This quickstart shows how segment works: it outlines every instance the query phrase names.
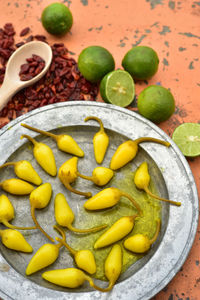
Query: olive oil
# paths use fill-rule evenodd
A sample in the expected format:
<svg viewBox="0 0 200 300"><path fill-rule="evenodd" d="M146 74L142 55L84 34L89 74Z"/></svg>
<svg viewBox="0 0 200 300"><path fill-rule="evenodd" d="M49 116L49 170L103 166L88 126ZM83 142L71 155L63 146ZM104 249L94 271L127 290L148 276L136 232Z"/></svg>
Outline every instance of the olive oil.
<svg viewBox="0 0 200 300"><path fill-rule="evenodd" d="M101 249L94 250L93 246L98 237L120 218L124 216L131 216L137 214L136 208L132 205L130 201L124 197L122 197L118 204L114 207L100 211L90 212L86 211L83 207L79 210L79 214L76 218L79 227L90 227L95 226L101 222L108 225L106 229L92 234L71 236L70 246L77 250L82 249L88 249L92 251L95 257L97 268L96 274L94 274L94 277L101 280L106 280L104 273L104 263L107 256L111 249L112 245ZM135 222L135 225L131 233L118 243L121 243L123 254L123 262L122 273L126 271L131 265L144 256L144 254L134 254L124 249L123 244L124 239L133 234L140 233L146 234L150 238L152 238L156 230L156 220L161 217L161 206L160 202L150 197L144 192L137 189L133 182L134 173L131 171L131 166L120 172L121 173L120 178L114 177L110 186L114 186L130 194L141 206L143 213L143 217L138 217ZM157 194L155 186L152 177L150 188L153 193Z"/></svg>

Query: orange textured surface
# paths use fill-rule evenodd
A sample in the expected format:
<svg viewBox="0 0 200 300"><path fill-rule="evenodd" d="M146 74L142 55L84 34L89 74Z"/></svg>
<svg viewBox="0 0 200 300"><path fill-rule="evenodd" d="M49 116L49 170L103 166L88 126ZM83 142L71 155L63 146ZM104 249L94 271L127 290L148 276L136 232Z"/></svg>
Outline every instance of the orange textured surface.
<svg viewBox="0 0 200 300"><path fill-rule="evenodd" d="M74 23L70 33L61 38L56 38L46 33L41 24L40 19L43 8L56 1L42 0L0 0L0 7L1 15L0 28L7 22L12 22L17 32L16 40L22 40L19 36L20 30L29 25L33 34L45 34L49 42L62 41L68 47L72 56L76 59L83 48L90 45L100 45L105 47L113 54L117 68L121 66L121 62L125 53L134 45L145 45L150 46L156 50L160 59L159 69L156 75L149 81L136 84L136 95L149 84L159 84L170 89L176 99L176 110L173 116L167 121L159 125L170 137L175 127L184 122L195 122L200 123L200 102L199 98L200 92L200 2L188 0L173 1L167 0L125 0L121 1L111 0L68 0L60 1L70 7L74 19ZM183 267L165 289L155 296L154 300L168 299L172 300L177 299L200 300L200 225L199 225L194 243L190 253ZM188 161L193 173L199 193L200 193L200 157ZM136 111L136 103L130 108Z"/></svg>

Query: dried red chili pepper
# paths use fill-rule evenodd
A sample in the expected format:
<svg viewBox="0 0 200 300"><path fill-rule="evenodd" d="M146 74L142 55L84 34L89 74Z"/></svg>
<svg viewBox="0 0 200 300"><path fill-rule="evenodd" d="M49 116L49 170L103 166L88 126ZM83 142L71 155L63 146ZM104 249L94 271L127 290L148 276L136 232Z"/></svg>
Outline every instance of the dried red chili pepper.
<svg viewBox="0 0 200 300"><path fill-rule="evenodd" d="M21 29L20 35L21 37L24 36L30 32L30 28L28 27L24 28L22 31Z"/></svg>
<svg viewBox="0 0 200 300"><path fill-rule="evenodd" d="M87 81L80 73L78 69L77 63L73 58L68 56L68 51L63 43L56 43L51 46L53 54L53 57L51 65L46 75L33 85L26 88L17 93L8 103L0 113L0 128L4 126L9 121L8 117L8 113L10 120L36 108L50 104L60 102L78 100L84 100L95 101L98 91L98 86ZM0 68L0 83L2 83L4 78L6 63L10 56L18 47L22 46L25 42L23 41L16 44L14 40L15 31L13 26L11 23L7 23L3 28L0 28L0 63L3 65ZM34 60L33 57L28 59L27 63L30 66L22 66L22 74L26 79L29 74L30 68L38 69L36 72L41 72L40 67L41 62L38 58ZM42 35L30 35L25 41L29 42L35 39L47 42L46 37ZM40 63L36 66L35 62ZM31 69L31 73L34 71Z"/></svg>

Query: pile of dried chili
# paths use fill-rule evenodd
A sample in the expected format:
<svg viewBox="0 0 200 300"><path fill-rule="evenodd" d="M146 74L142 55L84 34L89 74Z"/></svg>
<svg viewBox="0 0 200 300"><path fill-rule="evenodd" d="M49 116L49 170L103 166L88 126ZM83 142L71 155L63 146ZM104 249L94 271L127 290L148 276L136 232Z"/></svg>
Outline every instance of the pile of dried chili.
<svg viewBox="0 0 200 300"><path fill-rule="evenodd" d="M84 100L95 101L98 91L98 85L89 82L80 74L76 61L68 55L68 50L63 43L56 43L51 46L53 53L53 59L50 67L45 76L33 85L22 90L15 95L2 110L0 113L0 129L11 120L23 114L36 108L45 106L46 105L61 102L77 100ZM47 43L46 37L42 35L30 35L23 41L16 44L14 39L15 31L13 25L10 23L6 23L3 28L0 28L0 61L1 65L0 70L0 83L4 82L3 81L6 68L6 64L9 58L14 51L25 43L35 40L39 40ZM31 30L27 27L21 31L20 36L23 37Z"/></svg>

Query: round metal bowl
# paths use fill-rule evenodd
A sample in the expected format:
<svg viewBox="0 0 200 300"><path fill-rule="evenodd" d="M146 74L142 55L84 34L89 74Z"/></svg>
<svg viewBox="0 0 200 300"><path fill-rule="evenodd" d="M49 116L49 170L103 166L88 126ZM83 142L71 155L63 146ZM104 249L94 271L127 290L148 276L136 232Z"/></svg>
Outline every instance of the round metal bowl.
<svg viewBox="0 0 200 300"><path fill-rule="evenodd" d="M183 203L179 208L162 202L162 229L159 238L148 254L131 266L126 272L122 274L111 292L107 293L101 293L93 290L86 284L79 288L74 290L57 287L46 282L41 278L41 273L29 277L25 277L25 268L30 258L29 256L7 249L1 244L0 249L0 295L4 300L9 299L21 300L58 299L80 300L107 299L114 300L118 299L149 299L166 286L181 267L187 256L194 240L198 221L198 196L193 176L186 160L178 148L166 134L154 124L135 113L123 108L107 104L75 101L56 104L37 109L18 118L3 128L0 132L0 165L9 160L29 159L36 167L31 151L27 146L27 141L20 139L21 135L27 133L27 129L19 125L23 122L44 130L70 134L77 140L86 154L85 159L88 163L82 163L82 169L88 174L94 167L95 162L93 157L92 138L98 127L97 123L92 121L85 123L84 118L90 115L96 116L102 119L105 128L111 138L111 145L105 159L107 165L117 146L122 142L128 139L134 139L144 136L159 138L170 142L171 146L167 148L159 144L145 143L141 145L137 156L133 163L137 166L144 159L148 161L151 169L155 176L157 189L162 196ZM8 195L16 207L16 224L30 225L30 209L25 197L18 198ZM43 228L49 228L53 223L53 203L44 214L37 211L38 217L43 223ZM47 142L52 147L56 157L60 157L58 162L62 161L68 157L65 153L58 152L54 142L33 132L29 133L32 137L38 136L39 140ZM49 179L46 174L42 173L43 180L51 183L54 191L62 192L63 186L53 179ZM44 237L37 232L30 237L32 245L37 245L39 239L41 244L46 242ZM0 181L10 177L11 169L4 169L0 174ZM57 264L50 269L66 264L66 257L62 256ZM77 203L76 205L72 194L70 202L74 210L78 209ZM83 182L79 189L85 190L89 187ZM94 186L91 191L96 192ZM68 264L72 266L70 259Z"/></svg>

